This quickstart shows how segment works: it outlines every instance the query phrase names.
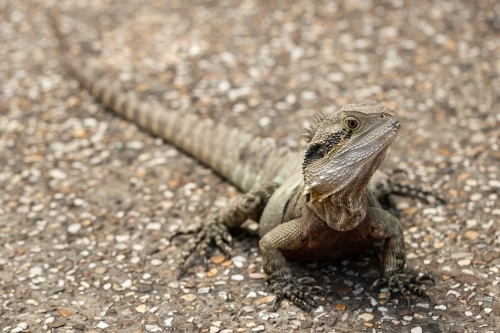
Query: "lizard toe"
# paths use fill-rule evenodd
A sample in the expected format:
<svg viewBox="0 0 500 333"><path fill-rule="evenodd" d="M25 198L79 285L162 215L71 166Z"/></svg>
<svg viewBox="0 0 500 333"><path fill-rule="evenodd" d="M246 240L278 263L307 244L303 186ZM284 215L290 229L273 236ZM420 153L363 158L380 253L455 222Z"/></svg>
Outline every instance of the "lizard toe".
<svg viewBox="0 0 500 333"><path fill-rule="evenodd" d="M388 283L388 282L387 278L383 277L381 277L373 282L371 286L371 292L373 292L375 288L376 288L380 286Z"/></svg>
<svg viewBox="0 0 500 333"><path fill-rule="evenodd" d="M211 244L215 244L223 253L226 258L230 256L231 248L228 244L231 240L227 227L227 226L216 218L214 218L204 225L199 231L194 241L190 242L187 250L181 260L178 273L178 280L182 277L188 267L187 263L189 259L193 254L197 253L204 261L205 270L208 270L209 261L208 260L209 253L208 249Z"/></svg>
<svg viewBox="0 0 500 333"><path fill-rule="evenodd" d="M372 285L372 292L374 288L387 283L388 291L389 289L387 300L389 300L392 292L398 290L399 292L407 302L408 308L410 305L410 295L412 294L423 297L430 300L430 296L426 290L426 286L422 283L429 280L433 282L435 281L429 275L425 275L418 277L410 279L406 273L402 271L397 271L388 273L383 277L376 280Z"/></svg>

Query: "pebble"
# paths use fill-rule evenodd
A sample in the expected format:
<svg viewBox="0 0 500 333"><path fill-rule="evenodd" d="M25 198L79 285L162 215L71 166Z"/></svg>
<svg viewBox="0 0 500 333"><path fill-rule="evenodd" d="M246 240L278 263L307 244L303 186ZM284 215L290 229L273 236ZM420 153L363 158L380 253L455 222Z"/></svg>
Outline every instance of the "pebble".
<svg viewBox="0 0 500 333"><path fill-rule="evenodd" d="M104 329L109 327L110 326L103 321L101 321L95 326L98 328Z"/></svg>
<svg viewBox="0 0 500 333"><path fill-rule="evenodd" d="M70 224L67 228L67 232L71 234L75 234L79 232L81 230L82 226L80 223L72 223L74 224Z"/></svg>
<svg viewBox="0 0 500 333"><path fill-rule="evenodd" d="M146 324L145 327L146 330L150 332L159 332L163 331L158 325L154 325Z"/></svg>
<svg viewBox="0 0 500 333"><path fill-rule="evenodd" d="M143 313L147 312L148 308L145 304L141 304L139 305L134 309L139 313Z"/></svg>
<svg viewBox="0 0 500 333"><path fill-rule="evenodd" d="M58 328L66 325L65 324L64 322L57 321L55 321L51 323L51 327L54 328Z"/></svg>
<svg viewBox="0 0 500 333"><path fill-rule="evenodd" d="M151 261L151 265L154 266L159 266L163 264L163 261L159 259L152 259Z"/></svg>
<svg viewBox="0 0 500 333"><path fill-rule="evenodd" d="M137 291L144 293L151 292L153 290L153 286L150 284L138 284L137 287Z"/></svg>
<svg viewBox="0 0 500 333"><path fill-rule="evenodd" d="M238 281L242 281L244 280L244 276L239 274L235 274L237 275L232 275L231 278L231 280Z"/></svg>
<svg viewBox="0 0 500 333"><path fill-rule="evenodd" d="M358 316L358 319L365 321L370 321L374 319L374 315L370 313L363 313Z"/></svg>
<svg viewBox="0 0 500 333"><path fill-rule="evenodd" d="M423 331L421 327L419 326L412 328L410 332L413 333L422 333Z"/></svg>
<svg viewBox="0 0 500 333"><path fill-rule="evenodd" d="M99 266L95 268L94 272L97 274L102 275L106 273L107 271L107 267L103 266Z"/></svg>

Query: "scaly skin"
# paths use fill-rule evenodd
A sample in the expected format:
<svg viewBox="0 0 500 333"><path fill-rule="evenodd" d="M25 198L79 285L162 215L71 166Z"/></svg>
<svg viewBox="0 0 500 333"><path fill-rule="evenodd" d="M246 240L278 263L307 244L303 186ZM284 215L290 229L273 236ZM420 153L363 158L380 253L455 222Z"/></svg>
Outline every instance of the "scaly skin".
<svg viewBox="0 0 500 333"><path fill-rule="evenodd" d="M407 195L425 199L430 193L394 182L391 177L376 170L384 159L388 148L398 134L400 127L394 112L377 101L368 100L358 104L349 104L334 112L316 116L306 136L309 143L305 155L277 147L272 140L263 140L222 125L214 125L211 120L201 120L195 116L152 107L113 89L81 70L65 53L63 58L69 69L88 91L110 109L173 144L217 172L245 193L235 199L233 203L205 223L181 260L179 277L185 272L187 259L196 251L206 259L208 245L214 244L229 256L231 239L229 230L238 227L248 218L260 222L260 244L266 281L276 295L275 308L286 297L307 311L317 303L309 293L296 284L286 263L286 259L306 261L332 259L363 251L376 239L385 240L383 277L374 282L374 287L386 283L391 291L396 287L408 301L410 293L428 297L424 286L417 280L413 282L405 271L405 252L402 228L396 218L380 207L379 199L392 193ZM54 21L54 30L64 48L64 42Z"/></svg>

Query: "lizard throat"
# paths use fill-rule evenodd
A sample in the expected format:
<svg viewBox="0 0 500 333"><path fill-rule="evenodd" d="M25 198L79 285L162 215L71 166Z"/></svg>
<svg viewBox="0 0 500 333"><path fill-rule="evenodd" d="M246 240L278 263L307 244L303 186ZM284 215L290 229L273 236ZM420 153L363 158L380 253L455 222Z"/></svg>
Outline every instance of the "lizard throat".
<svg viewBox="0 0 500 333"><path fill-rule="evenodd" d="M364 219L366 215L368 190L366 186L357 190L349 189L330 195L320 195L310 192L311 198L307 204L310 209L332 229L340 231L347 231L352 229L359 225Z"/></svg>

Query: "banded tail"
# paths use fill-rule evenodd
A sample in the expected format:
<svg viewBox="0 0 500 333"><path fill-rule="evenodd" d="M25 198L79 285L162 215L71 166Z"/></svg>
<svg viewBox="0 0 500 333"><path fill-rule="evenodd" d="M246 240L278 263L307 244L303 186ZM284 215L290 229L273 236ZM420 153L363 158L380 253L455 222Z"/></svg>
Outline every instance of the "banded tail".
<svg viewBox="0 0 500 333"><path fill-rule="evenodd" d="M278 149L274 141L270 139L264 140L242 132L235 128L230 128L221 124L215 125L211 119L203 119L191 114L186 114L151 106L114 89L81 70L67 55L63 53L63 58L67 66L81 84L96 98L110 109L152 133L164 139L211 168L243 191L247 191L253 188L257 183L273 181L281 184L291 173L299 171L301 159L296 153L292 153L285 149ZM64 38L57 28L57 24L53 18L54 29L61 44L64 48Z"/></svg>

